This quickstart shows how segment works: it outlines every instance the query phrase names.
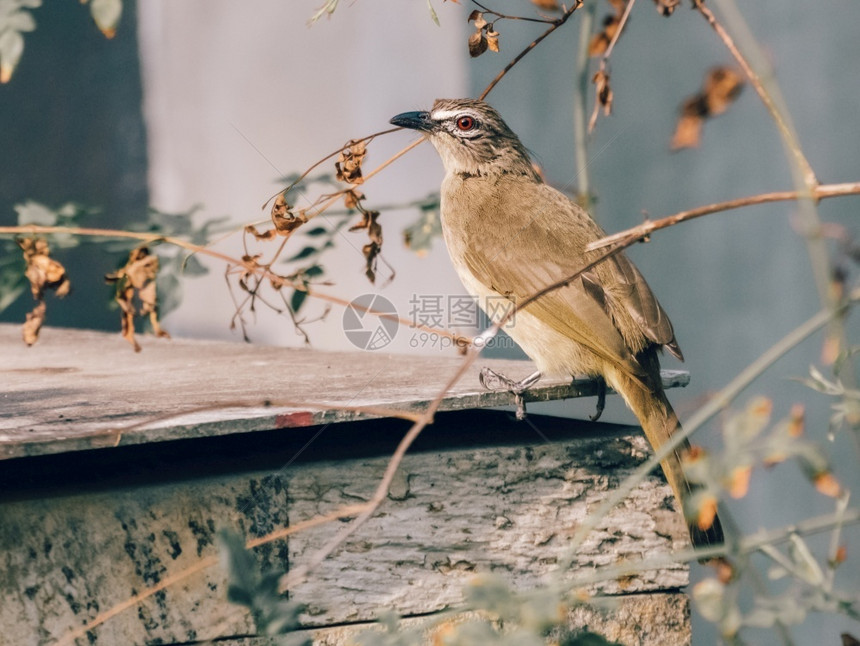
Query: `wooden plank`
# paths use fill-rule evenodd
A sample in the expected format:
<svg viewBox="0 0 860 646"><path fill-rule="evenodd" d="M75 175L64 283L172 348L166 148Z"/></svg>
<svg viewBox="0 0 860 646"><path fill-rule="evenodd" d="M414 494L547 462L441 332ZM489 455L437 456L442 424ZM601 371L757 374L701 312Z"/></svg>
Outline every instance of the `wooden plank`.
<svg viewBox="0 0 860 646"><path fill-rule="evenodd" d="M406 423L388 419L339 424L327 428L295 429L293 434L273 432L23 459L10 461L0 475L0 621L9 644L38 646L216 552L215 532L222 526L239 528L250 538L369 497ZM382 607L413 615L439 610L457 602L464 583L477 572L493 570L522 588L534 585L553 565L578 525L650 451L638 429L535 416L520 424L499 410L442 413L413 453L408 454L386 502L366 525L292 594L311 606L303 622L309 629L371 620ZM216 567L185 579L111 619L78 644L196 643L214 637L238 637L254 633L244 610L225 602L225 574ZM655 475L644 482L589 538L574 561L574 569L590 570L597 565L668 552L686 540L667 485ZM336 521L256 550L261 567L283 568L298 564L342 525ZM678 566L595 587L600 593L673 592L687 583L687 568ZM641 620L620 613L613 620L628 628ZM664 616L654 609L654 622Z"/></svg>
<svg viewBox="0 0 860 646"><path fill-rule="evenodd" d="M143 352L135 354L119 335L92 331L46 328L37 344L28 348L21 342L19 326L0 324L0 459L322 424L373 417L368 412L340 410L337 406L372 406L414 411L422 408L435 397L462 361L457 355L435 356L392 355L375 352L338 353L223 342L142 338ZM477 377L479 366L489 366L518 380L534 370L529 361L481 360L446 394L441 411L513 405L513 395L482 390ZM543 381L528 392L527 401L542 401L596 395L596 384L589 379L570 382ZM667 387L687 385L688 373L666 370L663 377ZM277 404L285 401L303 403L292 408Z"/></svg>

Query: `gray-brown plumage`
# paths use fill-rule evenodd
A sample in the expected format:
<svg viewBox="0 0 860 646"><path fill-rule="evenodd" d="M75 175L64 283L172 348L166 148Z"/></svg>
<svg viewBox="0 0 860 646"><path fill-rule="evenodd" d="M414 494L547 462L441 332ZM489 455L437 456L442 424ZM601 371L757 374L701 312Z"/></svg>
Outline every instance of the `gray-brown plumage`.
<svg viewBox="0 0 860 646"><path fill-rule="evenodd" d="M446 171L441 190L441 214L443 233L454 266L467 290L483 304L487 297L505 296L515 303L576 272L600 253L584 251L587 244L606 235L586 212L560 192L545 184L535 171L523 145L492 107L476 99L437 100L429 112L408 112L394 117L390 123L424 132L439 153ZM551 292L517 312L513 326L506 330L545 375L602 377L621 396L636 415L655 450L664 444L680 424L664 393L660 377L658 351L662 348L683 359L670 321L637 268L624 254L618 254L588 271L566 287ZM689 447L687 443L660 464L681 506L693 490L682 471L680 454ZM713 545L724 541L718 519L705 531L688 522L693 545Z"/></svg>

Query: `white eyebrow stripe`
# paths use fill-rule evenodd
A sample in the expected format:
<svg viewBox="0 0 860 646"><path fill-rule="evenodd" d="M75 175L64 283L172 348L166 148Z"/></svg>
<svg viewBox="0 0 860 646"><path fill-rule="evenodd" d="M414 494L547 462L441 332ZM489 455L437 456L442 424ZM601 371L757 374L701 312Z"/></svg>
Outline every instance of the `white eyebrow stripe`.
<svg viewBox="0 0 860 646"><path fill-rule="evenodd" d="M436 110L431 113L431 118L434 120L443 121L459 115L466 114L475 117L476 113L470 110L458 109L460 110Z"/></svg>

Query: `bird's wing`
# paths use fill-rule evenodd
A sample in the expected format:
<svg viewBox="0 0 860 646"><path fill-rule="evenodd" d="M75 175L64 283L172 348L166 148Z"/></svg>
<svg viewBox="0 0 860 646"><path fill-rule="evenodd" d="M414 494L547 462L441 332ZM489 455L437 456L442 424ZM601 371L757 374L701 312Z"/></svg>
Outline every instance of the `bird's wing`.
<svg viewBox="0 0 860 646"><path fill-rule="evenodd" d="M548 293L525 307L524 311L534 316L559 333L591 351L605 360L624 365L628 371L639 373L638 365L605 310L586 291L581 280L576 279L569 285ZM516 306L542 289L565 277L562 271L536 259L510 262L503 258L495 257L484 248L472 248L464 255L464 260L473 277L490 289L510 299Z"/></svg>
<svg viewBox="0 0 860 646"><path fill-rule="evenodd" d="M485 203L479 218L485 224L461 248L464 262L474 277L487 287L520 302L553 283L577 272L586 262L584 245L602 236L603 232L587 215L575 213L576 206L564 195L544 184L537 186L537 194L517 190L499 191ZM639 374L642 369L614 321L613 308L624 307L644 337L657 344L666 345L670 352L680 357L671 324L641 274L625 256L619 254L609 261L613 267L598 266L561 288L546 294L525 309L560 333L587 348L602 358L623 366L629 373ZM494 217L501 206L508 210L512 206L523 215L514 230L509 226L494 226Z"/></svg>
<svg viewBox="0 0 860 646"><path fill-rule="evenodd" d="M616 271L611 273L615 280L612 289L620 295L617 301L623 305L646 338L659 345L663 346L678 359L683 361L683 356L675 338L674 332L670 319L659 303L639 270L622 252L605 261L613 264ZM583 281L588 279L597 282L592 272L588 277L583 276ZM598 289L603 290L602 284Z"/></svg>

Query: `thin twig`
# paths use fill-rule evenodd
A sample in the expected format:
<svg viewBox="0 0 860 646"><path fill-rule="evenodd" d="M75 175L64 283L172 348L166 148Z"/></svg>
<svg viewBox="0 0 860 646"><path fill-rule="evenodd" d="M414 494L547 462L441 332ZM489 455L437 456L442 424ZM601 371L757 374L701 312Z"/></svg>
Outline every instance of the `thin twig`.
<svg viewBox="0 0 860 646"><path fill-rule="evenodd" d="M592 251L615 243L630 236L635 236L641 239L656 231L679 223L706 215L741 208L747 206L783 201L795 201L801 197L803 193L796 191L779 191L740 198L712 204L680 212L676 214L652 221L646 221L639 225L605 237L588 245L585 251ZM820 185L816 186L812 194L814 200L860 194L860 182Z"/></svg>
<svg viewBox="0 0 860 646"><path fill-rule="evenodd" d="M691 548L638 560L629 560L619 564L596 568L554 584L554 590L561 591L584 588L601 582L617 580L634 573L661 569L679 563L690 562L704 558L714 558L728 555L728 545L715 545L705 548L695 549ZM795 536L813 535L831 530L840 525L847 526L860 523L860 509L850 508L840 519L831 514L810 518L795 524L772 530L762 530L740 540L735 549L736 554L746 555L761 551L763 547L784 542Z"/></svg>
<svg viewBox="0 0 860 646"><path fill-rule="evenodd" d="M266 200L262 207L263 211L274 198L283 193L287 193L310 174L313 170L342 152L348 146L344 146L327 155L310 166L296 179L290 185L276 193ZM377 132L355 140L350 140L347 144L352 144L362 142L370 143L374 138L404 129L401 127L396 127L386 130Z"/></svg>
<svg viewBox="0 0 860 646"><path fill-rule="evenodd" d="M601 69L605 69L609 58L627 22L633 6L635 4L635 0L628 0L615 32L602 57L601 62Z"/></svg>
<svg viewBox="0 0 860 646"><path fill-rule="evenodd" d="M591 200L590 191L588 152L587 108L588 90L591 84L589 70L590 57L589 52L589 39L593 26L597 6L597 2L591 2L586 7L580 19L580 26L576 65L576 77L574 85L573 115L574 137L578 201L583 208L589 210Z"/></svg>
<svg viewBox="0 0 860 646"><path fill-rule="evenodd" d="M476 0L472 0L473 4L479 7L485 13L493 14L498 19L511 20L515 20L548 24L554 24L558 19L538 18L519 16L511 16L500 13L487 7Z"/></svg>
<svg viewBox="0 0 860 646"><path fill-rule="evenodd" d="M635 0L628 0L612 38L601 58L599 68L598 75L604 75L608 84L609 80L608 65L610 56L627 22ZM592 132L595 128L601 107L600 93L596 93L595 96L593 109L588 124L588 133ZM612 104L607 101L605 109L609 110ZM598 76L593 77L596 80Z"/></svg>
<svg viewBox="0 0 860 646"><path fill-rule="evenodd" d="M818 182L811 166L801 149L796 133L787 118L779 108L771 92L766 89L761 77L754 70L752 66L739 50L731 36L717 19L711 10L705 4L703 0L693 0L694 5L715 31L737 62L755 90L776 124L784 141L794 157L802 172L804 184L810 188L814 187Z"/></svg>
<svg viewBox="0 0 860 646"><path fill-rule="evenodd" d="M349 186L328 196L326 200L319 206L310 207L317 210L304 213L309 220L320 215L336 203L348 192L357 188L383 170L404 155L425 141L427 137L421 137L408 145L392 156L363 177L362 182L350 184Z"/></svg>
<svg viewBox="0 0 860 646"><path fill-rule="evenodd" d="M479 96L479 100L485 100L488 95L507 73L526 55L548 36L564 24L568 20L575 10L581 6L583 0L574 0L573 6L554 22L550 26L545 32L540 35L511 60L495 78L490 83Z"/></svg>
<svg viewBox="0 0 860 646"><path fill-rule="evenodd" d="M195 244L179 238L151 233L77 227L29 225L0 226L0 235L69 234L78 236L133 239L148 243L164 243L176 246L220 260L230 265L240 267L251 273L274 282L280 286L306 291L309 296L343 307L350 307L378 317L398 322L408 327L452 339L457 345L472 344L471 338L445 330L429 327L389 313L381 312L354 302L313 289L305 285L297 285L267 268L248 261L235 258L207 247ZM401 151L401 155L421 141L421 140Z"/></svg>
<svg viewBox="0 0 860 646"><path fill-rule="evenodd" d="M860 290L851 294L847 303L837 310L827 309L822 310L790 332L755 360L703 406L646 461L641 465L605 499L598 509L592 512L578 528L565 554L559 561L557 576L561 576L573 561L573 556L587 536L612 509L629 495L634 488L687 438L727 406L753 381L785 354L815 332L825 326L851 304L860 300ZM705 549L699 556L704 559L713 554Z"/></svg>
<svg viewBox="0 0 860 646"><path fill-rule="evenodd" d="M822 306L836 307L838 299L830 285L832 265L829 252L822 234L822 225L816 206L814 194L818 181L809 161L803 153L798 137L792 123L783 97L769 63L733 0L717 0L727 21L732 25L739 38L743 40L749 61L741 52L732 38L702 0L694 0L694 5L707 20L742 68L775 122L785 147L795 186L799 193L797 215L802 227L815 283ZM843 350L849 346L843 322L835 318L830 326L829 334ZM855 427L860 417L860 408L856 401L847 398L843 400L847 416ZM853 362L848 362L842 376L843 382L850 388L855 388L858 380ZM860 435L854 433L856 449L860 452Z"/></svg>

